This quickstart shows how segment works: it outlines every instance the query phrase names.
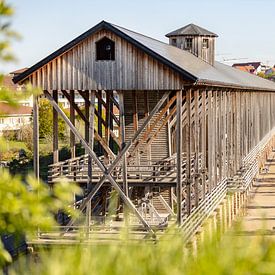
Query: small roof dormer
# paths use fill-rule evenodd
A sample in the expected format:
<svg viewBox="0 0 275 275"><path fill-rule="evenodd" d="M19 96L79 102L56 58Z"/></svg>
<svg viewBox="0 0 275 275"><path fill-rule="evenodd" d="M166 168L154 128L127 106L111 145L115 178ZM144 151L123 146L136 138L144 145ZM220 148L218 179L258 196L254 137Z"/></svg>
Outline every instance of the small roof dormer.
<svg viewBox="0 0 275 275"><path fill-rule="evenodd" d="M166 35L169 39L169 44L190 52L199 58L212 65L214 65L215 51L215 39L218 35L203 28L194 24L190 24L171 32Z"/></svg>

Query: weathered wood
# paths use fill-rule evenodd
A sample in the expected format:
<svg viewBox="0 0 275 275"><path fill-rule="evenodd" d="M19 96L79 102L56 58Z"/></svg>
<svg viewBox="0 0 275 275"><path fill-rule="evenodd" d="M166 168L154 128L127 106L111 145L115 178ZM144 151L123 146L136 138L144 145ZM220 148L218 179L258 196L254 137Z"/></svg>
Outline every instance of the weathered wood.
<svg viewBox="0 0 275 275"><path fill-rule="evenodd" d="M32 74L31 78L37 74L44 76L38 78L33 85L41 87L44 90L138 90L172 90L181 89L186 82L179 74L167 66L157 61L125 40L119 37L113 33L108 31L102 30L89 37L75 47L49 63L49 67L54 68L48 71L46 65ZM109 62L96 60L95 49L96 42L105 36L115 42L116 52L115 60Z"/></svg>
<svg viewBox="0 0 275 275"><path fill-rule="evenodd" d="M58 115L57 111L53 108L53 163L57 163L59 160L58 140ZM53 97L56 103L58 104L58 91L55 90L52 92L53 96Z"/></svg>
<svg viewBox="0 0 275 275"><path fill-rule="evenodd" d="M97 132L94 128L94 136L96 140L100 143L102 147L105 151L112 159L116 157L115 156L113 152L111 151L109 147L104 140ZM83 113L80 109L75 103L76 102L72 102L72 105L74 109L81 118L85 123L85 125L89 125L89 120ZM64 89L62 92L69 101L70 97L66 90L65 92ZM87 129L89 134L89 126ZM88 138L88 133L86 137ZM88 110L88 114L89 116L89 112ZM89 104L86 105L89 106Z"/></svg>
<svg viewBox="0 0 275 275"><path fill-rule="evenodd" d="M75 98L74 94L75 96L73 89L72 91L71 89L69 98L70 106L70 120L73 125L75 125L75 110L73 104ZM75 137L72 131L70 129L70 142L71 158L75 158L76 154L75 147Z"/></svg>
<svg viewBox="0 0 275 275"><path fill-rule="evenodd" d="M122 91L119 91L118 93L119 97L119 101L120 121L120 132L121 144L121 148L122 150L125 146L125 122L124 103L124 96ZM127 179L127 161L126 156L125 154L122 158L122 171L123 185L123 189L127 197L129 196L129 191Z"/></svg>
<svg viewBox="0 0 275 275"><path fill-rule="evenodd" d="M199 171L199 135L200 137L199 128L199 90L195 90L197 91L194 91L194 100L195 104L194 113L193 135L194 151L195 155L194 156L194 167L195 171L194 180L194 187L195 203L195 207L198 207L199 203L199 188L200 190L199 183L200 178Z"/></svg>
<svg viewBox="0 0 275 275"><path fill-rule="evenodd" d="M182 184L182 133L182 90L178 90L176 96L177 102L176 107L177 105L177 111L176 140L177 160L177 186L176 190L177 200L177 223L180 227L182 223L183 212L182 214L182 189L183 191Z"/></svg>
<svg viewBox="0 0 275 275"><path fill-rule="evenodd" d="M38 96L34 95L33 98L33 158L34 174L37 179L39 178L39 119Z"/></svg>
<svg viewBox="0 0 275 275"><path fill-rule="evenodd" d="M105 103L102 99L102 91L98 91L96 94L97 102L98 106L97 113L98 119L98 123L97 130L100 137L102 138L102 124L103 120L102 115L102 104L106 104ZM101 154L103 153L102 148L99 142L98 143L98 150L99 154Z"/></svg>
<svg viewBox="0 0 275 275"><path fill-rule="evenodd" d="M128 143L123 149L121 153L108 169L105 166L98 158L92 149L91 149L86 141L72 124L65 114L55 102L51 96L47 91L44 91L44 95L48 98L53 107L54 107L77 137L78 137L89 154L103 173L103 177L94 188L88 195L85 200L82 204L80 208L86 207L87 203L92 199L91 194L95 194L99 189L102 185L106 177L107 178L126 204L135 214L139 219L144 226L150 233L154 235L154 232L146 221L140 214L131 201L125 194L110 174L110 173L121 159L121 158L128 150L132 143L132 142ZM138 137L142 130L141 128L136 134L135 137L136 139ZM149 120L148 118L145 122L143 126L145 128ZM160 101L158 108L163 104L163 101ZM168 95L168 93L163 98L165 101ZM155 108L154 111L155 112L159 109Z"/></svg>
<svg viewBox="0 0 275 275"><path fill-rule="evenodd" d="M191 195L191 145L190 129L191 123L191 103L192 91L193 90L189 89L186 92L186 115L187 119L186 124L185 138L186 150L186 182L185 180L186 186L186 207L187 215L190 215L192 206Z"/></svg>
<svg viewBox="0 0 275 275"><path fill-rule="evenodd" d="M206 92L204 89L202 92L202 102L201 121L201 139L202 157L201 159L202 163L202 171L201 169L202 177L202 195L204 199L207 192L206 179L206 162L207 158L206 141Z"/></svg>

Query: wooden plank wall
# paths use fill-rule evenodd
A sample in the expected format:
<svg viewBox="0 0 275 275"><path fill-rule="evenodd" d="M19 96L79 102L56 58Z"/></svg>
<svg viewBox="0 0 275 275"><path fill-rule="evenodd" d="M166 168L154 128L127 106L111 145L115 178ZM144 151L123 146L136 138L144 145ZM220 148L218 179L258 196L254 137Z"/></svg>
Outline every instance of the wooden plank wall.
<svg viewBox="0 0 275 275"><path fill-rule="evenodd" d="M199 201L204 197L206 193L210 193L222 180L231 178L248 165L249 161L254 161L254 157L250 160L245 159L257 145L275 126L275 115L273 111L275 107L275 93L243 90L214 88L209 87L206 89L198 89L187 90L183 93L183 97L191 93L191 99L189 105L183 99L183 111L182 122L184 142L182 144L182 151L188 156L192 157L192 170L187 166L187 177L184 181L184 185L190 183L191 187L184 195L187 202L186 209L187 212L194 207L197 206ZM177 154L175 143L176 139L176 122L175 117L172 117L169 124L171 128L172 139L172 153ZM207 178L208 180L207 186L204 185ZM192 198L190 203L187 198ZM190 152L186 149L190 147ZM190 159L186 161L190 164Z"/></svg>
<svg viewBox="0 0 275 275"><path fill-rule="evenodd" d="M191 38L193 39L192 48L190 51L191 53L205 61L212 65L214 64L215 58L215 37L201 36L174 36L169 38L169 42L171 46L172 44L172 40L175 39L177 40L176 47L183 49L185 48L185 42L186 38ZM203 39L208 39L209 47L207 48L203 48Z"/></svg>
<svg viewBox="0 0 275 275"><path fill-rule="evenodd" d="M185 83L181 76L166 66L155 60L129 43L112 33L107 31L101 31L91 36L75 47L52 61L31 75L29 79L34 86L39 86L44 90L168 90L181 89ZM95 43L105 36L115 42L115 61L96 61L96 56Z"/></svg>

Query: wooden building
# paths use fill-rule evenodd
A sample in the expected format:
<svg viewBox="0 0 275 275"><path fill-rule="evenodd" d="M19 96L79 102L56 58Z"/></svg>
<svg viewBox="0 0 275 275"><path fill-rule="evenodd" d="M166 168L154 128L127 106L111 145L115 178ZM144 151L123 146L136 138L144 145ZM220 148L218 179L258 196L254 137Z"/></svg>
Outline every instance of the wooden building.
<svg viewBox="0 0 275 275"><path fill-rule="evenodd" d="M170 38L170 45L110 23L103 21L14 78L15 83L29 82L43 90L44 94L52 104L55 118L53 126L54 139L53 144L54 162L49 168L49 184L55 184L62 176L77 182L85 189L85 198L79 202L79 209L87 215L88 225L93 215L106 215L109 193L113 187L119 194L123 201L137 217L147 230L152 232L152 224L164 225L163 213L174 215L175 205L177 210L177 221L180 226L197 209L204 204L211 208L220 200L226 189L228 183L243 175L242 186L251 181L257 170L255 163L259 163L257 157L260 151L274 131L275 121L275 84L271 82L214 61L216 35L193 24L166 35ZM62 117L70 128L71 159L63 162L58 161L58 116ZM34 115L34 131L35 173L39 176L38 112L37 106L39 98L35 98ZM70 118L66 116L58 106L57 92L62 92L70 102ZM76 113L85 121L85 136L81 135L74 126ZM76 90L85 99L85 111L81 111L73 100ZM84 147L87 155L75 157L75 145L79 140ZM120 135L116 136L113 131L114 125L120 126ZM114 106L119 109L119 120L113 113ZM94 126L95 116L99 124ZM114 99L114 94L118 95L119 100ZM67 226L74 224L73 219ZM94 139L98 145L96 149Z"/></svg>

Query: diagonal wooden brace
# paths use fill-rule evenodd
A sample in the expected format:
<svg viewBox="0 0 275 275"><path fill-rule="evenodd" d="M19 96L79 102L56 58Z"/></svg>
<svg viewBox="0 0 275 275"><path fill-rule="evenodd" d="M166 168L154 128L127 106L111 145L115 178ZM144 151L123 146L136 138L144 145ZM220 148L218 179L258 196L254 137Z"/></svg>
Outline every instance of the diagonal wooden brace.
<svg viewBox="0 0 275 275"><path fill-rule="evenodd" d="M94 152L90 147L85 140L77 130L66 115L56 103L48 91L44 91L44 94L51 104L59 114L64 120L71 130L79 139L82 143L88 153L94 160L103 173L103 176L93 189L88 195L81 205L80 210L83 210L87 204L93 197L100 188L106 179L110 180L109 181L122 198L126 205L131 209L148 231L154 235L154 232L150 226L147 222L141 215L135 207L131 200L128 198L110 174L119 162L129 149L133 143L139 136L144 128L146 127L150 120L163 104L169 95L169 92L166 92L163 97L158 103L147 118L131 140L129 141L117 157L108 169L105 166L98 158ZM68 226L72 225L74 221L71 221Z"/></svg>

